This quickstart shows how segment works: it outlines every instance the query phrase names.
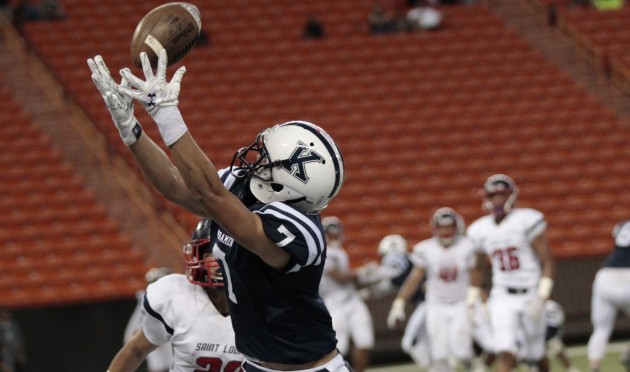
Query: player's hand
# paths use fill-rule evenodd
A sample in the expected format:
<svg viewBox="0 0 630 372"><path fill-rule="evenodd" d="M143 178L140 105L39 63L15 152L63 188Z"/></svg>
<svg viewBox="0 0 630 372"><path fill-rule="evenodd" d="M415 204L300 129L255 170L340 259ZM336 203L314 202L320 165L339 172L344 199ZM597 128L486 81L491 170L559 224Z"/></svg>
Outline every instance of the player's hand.
<svg viewBox="0 0 630 372"><path fill-rule="evenodd" d="M406 319L405 310L405 301L401 298L396 298L393 303L387 318L387 324L390 329L394 329L398 322L402 322Z"/></svg>
<svg viewBox="0 0 630 372"><path fill-rule="evenodd" d="M528 307L526 311L526 315L530 320L534 321L538 321L543 314L545 300L539 296L537 296L528 303Z"/></svg>
<svg viewBox="0 0 630 372"><path fill-rule="evenodd" d="M480 287L474 286L468 287L466 302L467 312L469 320L474 325L475 311L476 306L480 293Z"/></svg>
<svg viewBox="0 0 630 372"><path fill-rule="evenodd" d="M181 81L186 70L184 66L180 67L173 76L170 82L166 82L166 77L167 57L166 50L162 49L158 55L158 63L156 73L154 75L148 56L143 51L140 55L145 80L138 78L127 68L122 69L119 74L129 82L131 87L119 87L122 92L132 97L142 104L146 111L153 117L162 107L169 106L177 106L181 85Z"/></svg>
<svg viewBox="0 0 630 372"><path fill-rule="evenodd" d="M379 265L375 262L370 262L356 269L357 280L360 285L370 285L375 283L380 280L379 269Z"/></svg>
<svg viewBox="0 0 630 372"><path fill-rule="evenodd" d="M123 141L126 145L131 145L136 141L141 131L141 129L134 116L133 98L121 92L118 86L112 77L102 57L98 55L87 60L88 65L92 73L92 80L105 102L107 108L111 115L112 119L120 134ZM121 82L121 86L127 86L127 82L124 78Z"/></svg>

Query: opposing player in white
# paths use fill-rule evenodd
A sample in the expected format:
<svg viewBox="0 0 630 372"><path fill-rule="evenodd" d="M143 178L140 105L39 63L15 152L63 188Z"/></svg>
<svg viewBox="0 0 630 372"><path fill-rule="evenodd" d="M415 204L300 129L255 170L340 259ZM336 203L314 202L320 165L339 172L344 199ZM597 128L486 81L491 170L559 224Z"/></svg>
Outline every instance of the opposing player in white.
<svg viewBox="0 0 630 372"><path fill-rule="evenodd" d="M466 301L471 271L475 266L475 249L471 242L464 236L464 222L460 215L451 208L439 208L430 220L434 236L415 245L410 258L415 266L412 272L401 288L393 304L387 320L390 328L395 327L396 323L405 319L404 310L406 303L417 288L426 273L427 278L426 287L426 324L431 353L432 370L438 372L454 370L448 360L453 357L469 368L472 357L472 341Z"/></svg>
<svg viewBox="0 0 630 372"><path fill-rule="evenodd" d="M331 315L333 328L336 333L338 342L337 347L344 356L350 353L351 340L354 347L350 360L354 371L363 372L368 367L370 354L374 344L374 338L373 321L369 309L359 294L357 287L360 280L360 273L350 269L348 253L343 249L344 233L343 226L337 217L330 216L322 219L322 223L325 234L327 246L327 255L324 267L324 272L320 285L319 292Z"/></svg>
<svg viewBox="0 0 630 372"><path fill-rule="evenodd" d="M482 191L484 198L484 207L492 213L477 219L467 230L467 235L477 248L492 261L492 288L489 301L489 311L495 348L497 355L496 367L498 372L510 371L516 366L518 349L517 340L519 329L524 334L526 344L524 352L527 359L538 364L540 370L544 372L549 370L548 361L545 355L545 321L542 315L544 302L548 299L552 290L555 265L549 249L546 234L547 223L542 212L527 208L514 208L518 193L515 182L509 177L503 174L497 174L488 178ZM481 283L480 278L474 280L467 301L471 308L476 301ZM484 260L478 260L480 270Z"/></svg>
<svg viewBox="0 0 630 372"><path fill-rule="evenodd" d="M595 276L593 287L591 305L591 320L593 327L593 331L588 343L588 358L592 372L599 372L614 325L618 312L621 311L630 317L630 220L625 220L615 226L612 233L615 245L613 250L605 260ZM627 358L622 358L622 362L628 365ZM630 371L630 366L625 367Z"/></svg>
<svg viewBox="0 0 630 372"><path fill-rule="evenodd" d="M229 315L227 300L223 287L223 275L216 260L212 255L207 233L208 219L201 221L196 230L194 239L183 246L187 267L187 275L175 274L164 276L147 287L143 305L142 327L115 356L108 369L109 372L135 371L150 352L169 341L172 345L173 359L170 371L189 372L204 370L230 372L240 370L244 357L236 350L234 333Z"/></svg>
<svg viewBox="0 0 630 372"><path fill-rule="evenodd" d="M146 360L147 368L148 372L163 372L169 370L173 359L171 343L165 343L147 355ZM136 293L137 304L128 322L124 332L123 344L127 343L138 331L142 329L143 305L146 290L142 289ZM170 269L166 267L152 268L147 271L145 275L146 284L148 285L156 281L162 277L172 273Z"/></svg>

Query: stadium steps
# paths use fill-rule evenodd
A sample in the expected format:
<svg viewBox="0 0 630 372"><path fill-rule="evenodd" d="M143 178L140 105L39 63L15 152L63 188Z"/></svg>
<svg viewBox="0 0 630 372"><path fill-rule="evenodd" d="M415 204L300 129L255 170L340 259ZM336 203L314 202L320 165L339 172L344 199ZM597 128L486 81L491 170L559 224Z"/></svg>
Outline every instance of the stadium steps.
<svg viewBox="0 0 630 372"><path fill-rule="evenodd" d="M144 274L149 267L158 263L179 270L181 241L189 234L184 232L178 236L173 224L158 211L147 211L148 193L134 189L133 178L116 157L111 157L103 139L65 94L68 90L55 80L15 31L0 18L0 28L3 34L0 89L0 119L4 124L0 141L3 151L0 160L3 177L0 183L0 209L4 217L0 226L0 243L3 248L0 254L0 304L14 308L59 305L128 298L133 298L136 291L145 285ZM73 69L66 68L70 80L90 78L83 67L80 74L75 71L86 64L84 60ZM59 53L58 45L68 41L61 38L52 44L56 50L49 55L62 58L65 67L69 53ZM72 274L67 274L70 267L74 268Z"/></svg>
<svg viewBox="0 0 630 372"><path fill-rule="evenodd" d="M7 114L0 114L11 121L5 121L2 139L3 154L0 160L3 177L0 192L3 196L0 206L3 217L0 227L0 238L3 248L0 258L0 302L5 306L14 307L41 304L42 298L48 298L47 305L75 302L77 296L82 300L100 300L130 296L143 285L141 273L147 269L145 259L140 250L122 237L118 223L107 215L106 208L98 203L94 194L86 188L84 180L75 174L71 166L64 161L60 151L36 128L30 119L13 100L6 87L0 86L0 111ZM112 266L136 274L129 277L126 290L117 293L99 291L111 280L120 281L115 269L109 270ZM77 292L70 298L64 297L67 289L89 272L101 268L102 274L96 281L85 283L83 290ZM97 250L86 249L83 245L87 239L117 242ZM75 275L66 277L60 275L69 267L76 267ZM57 246L60 241L72 243ZM52 285L55 289L47 289Z"/></svg>

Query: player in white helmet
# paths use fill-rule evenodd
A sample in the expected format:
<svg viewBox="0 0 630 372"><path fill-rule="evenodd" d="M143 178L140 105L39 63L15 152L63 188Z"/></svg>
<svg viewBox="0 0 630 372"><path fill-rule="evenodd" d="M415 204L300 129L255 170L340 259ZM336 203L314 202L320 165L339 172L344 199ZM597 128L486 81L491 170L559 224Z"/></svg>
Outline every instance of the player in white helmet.
<svg viewBox="0 0 630 372"><path fill-rule="evenodd" d="M225 290L223 273L213 255L209 237L210 222L205 218L198 225L193 235L193 239L184 245L184 253L187 269L186 275L176 274L165 275L148 285L143 301L141 329L135 333L116 355L108 368L108 372L125 372L136 371L148 354L161 345L168 344L172 345L173 358L168 370L175 372L190 372L202 370L232 371L239 370L244 358L236 348L234 333L229 315L229 309Z"/></svg>
<svg viewBox="0 0 630 372"><path fill-rule="evenodd" d="M169 342L159 346L153 351L146 356L146 361L148 372L164 372L169 370L172 363L172 347ZM136 293L137 304L128 322L124 332L123 344L127 343L142 327L142 318L143 304L146 291L143 289ZM170 269L166 267L155 267L148 270L145 275L145 280L147 285L151 284L162 277L172 273Z"/></svg>
<svg viewBox="0 0 630 372"><path fill-rule="evenodd" d="M177 106L185 66L180 67L169 82L166 78L167 55L163 50L158 56L157 68L154 72L145 52L140 55L144 79L137 77L127 68L120 71L124 79L117 85L100 55L88 60L93 81L105 102L117 129L149 183L168 200L193 213L210 219L212 251L225 274L225 286L238 350L245 356L244 371L269 370L273 371L321 369L340 371L349 370L338 349L330 315L318 293L326 255L326 248L319 214L339 192L345 177L343 159L336 143L321 127L309 122L297 120L275 125L260 132L252 144L237 151L229 168L217 169L192 137ZM134 101L138 102L153 119L170 157L143 131L134 114Z"/></svg>
<svg viewBox="0 0 630 372"><path fill-rule="evenodd" d="M374 268L368 271L371 275L365 280L371 284L367 287L360 290L364 298L379 299L398 292L406 279L412 271L413 265L409 257L407 240L400 234L391 234L382 238L377 249L380 260L378 264L373 264ZM426 334L426 324L425 320L426 308L424 292L424 286L420 285L409 302L415 309L407 322L401 344L402 350L409 355L420 368L427 369L430 364L430 351Z"/></svg>
<svg viewBox="0 0 630 372"><path fill-rule="evenodd" d="M523 333L525 340L525 357L528 361L536 363L541 371L549 371L548 361L545 355L545 321L543 315L544 302L549 298L552 290L555 267L546 236L547 223L542 213L535 209L515 207L518 190L512 178L503 174L497 174L488 178L482 190L484 200L483 207L491 213L478 219L469 226L467 234L477 249L491 261L492 271L492 287L488 304L495 349L497 353L496 370L500 372L510 371L516 367L518 347L517 340L519 332ZM481 278L474 280L468 298L469 307L474 304L478 295ZM483 269L484 259L481 259L479 269Z"/></svg>
<svg viewBox="0 0 630 372"><path fill-rule="evenodd" d="M614 246L613 251L609 254L596 274L593 285L591 304L591 320L593 327L593 332L588 342L588 356L591 372L600 372L602 361L605 355L609 339L613 331L617 313L622 312L630 317L630 220L625 220L618 223L613 229ZM622 354L621 360L627 370L630 370L630 364L626 354Z"/></svg>
<svg viewBox="0 0 630 372"><path fill-rule="evenodd" d="M566 352L566 347L563 338L564 334L565 312L561 305L557 302L550 299L545 302L544 313L546 328L546 334L547 352L550 358L555 358L567 372L581 372L573 364Z"/></svg>
<svg viewBox="0 0 630 372"><path fill-rule="evenodd" d="M439 208L431 218L433 237L422 241L414 246L411 257L415 267L401 288L388 316L388 325L391 329L400 321L405 319L405 306L426 273L426 320L427 334L430 346L432 370L438 372L454 370L450 359L454 358L469 368L473 354L471 333L466 302L467 291L470 284L470 275L475 265L475 249L471 242L464 236L464 223L462 218L453 208Z"/></svg>
<svg viewBox="0 0 630 372"><path fill-rule="evenodd" d="M323 218L322 223L328 248L324 271L320 285L319 292L331 315L333 324L333 328L336 332L338 341L338 348L343 355L348 355L354 371L361 372L365 371L369 364L370 355L374 345L374 336L373 321L369 310L359 293L357 287L361 285L361 272L350 269L349 257L343 246L345 237L344 228L340 220L333 216Z"/></svg>

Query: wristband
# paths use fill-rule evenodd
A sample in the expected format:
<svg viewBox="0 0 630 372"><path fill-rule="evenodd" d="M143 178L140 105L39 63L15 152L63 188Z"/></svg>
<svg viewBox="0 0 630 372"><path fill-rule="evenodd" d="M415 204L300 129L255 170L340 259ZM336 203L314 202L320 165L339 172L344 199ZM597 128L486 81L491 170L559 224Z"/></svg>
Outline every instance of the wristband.
<svg viewBox="0 0 630 372"><path fill-rule="evenodd" d="M123 127L123 129L119 130L120 135L125 145L129 146L135 143L140 137L142 133L142 128L138 121L133 118L136 124L131 127Z"/></svg>
<svg viewBox="0 0 630 372"><path fill-rule="evenodd" d="M164 142L168 146L170 146L182 137L188 130L181 114L177 106L164 106L154 114L153 118L156 123L161 136Z"/></svg>
<svg viewBox="0 0 630 372"><path fill-rule="evenodd" d="M553 279L552 279L548 277L542 277L539 282L538 289L538 296L546 300L550 297L551 292L553 288L554 283Z"/></svg>
<svg viewBox="0 0 630 372"><path fill-rule="evenodd" d="M476 302L481 290L480 287L472 286L468 288L467 294L466 303L468 306L472 306Z"/></svg>

